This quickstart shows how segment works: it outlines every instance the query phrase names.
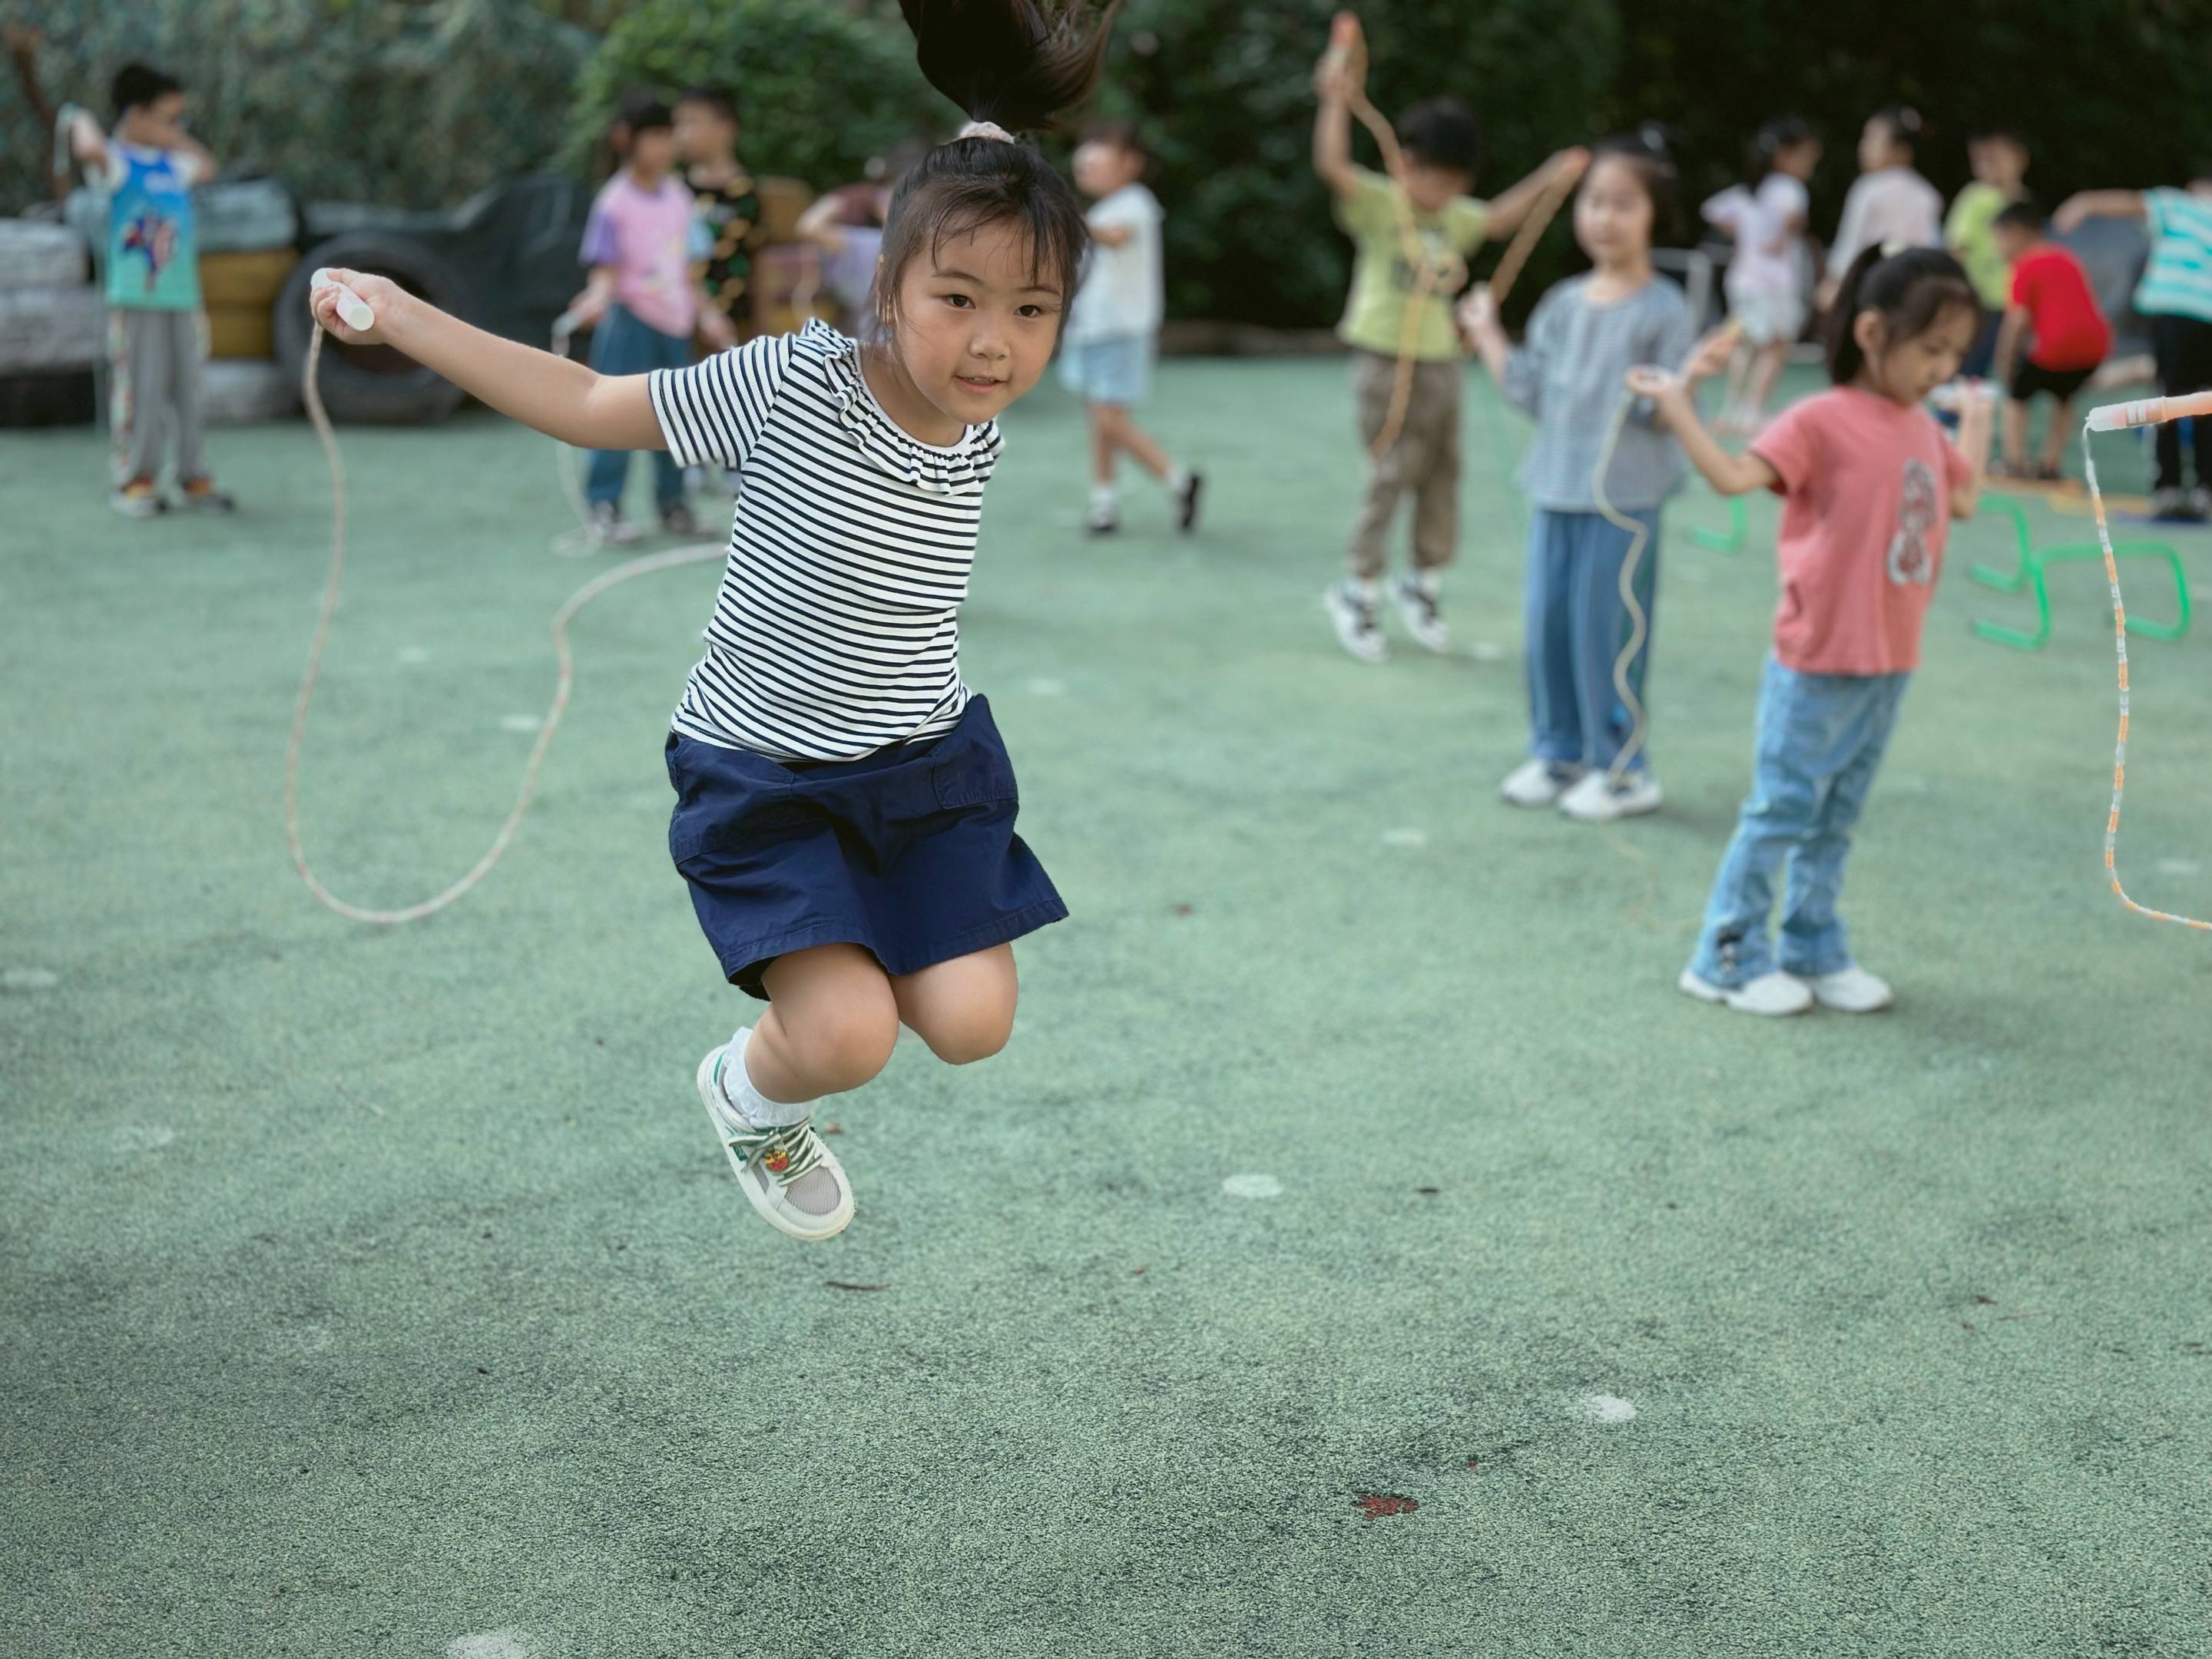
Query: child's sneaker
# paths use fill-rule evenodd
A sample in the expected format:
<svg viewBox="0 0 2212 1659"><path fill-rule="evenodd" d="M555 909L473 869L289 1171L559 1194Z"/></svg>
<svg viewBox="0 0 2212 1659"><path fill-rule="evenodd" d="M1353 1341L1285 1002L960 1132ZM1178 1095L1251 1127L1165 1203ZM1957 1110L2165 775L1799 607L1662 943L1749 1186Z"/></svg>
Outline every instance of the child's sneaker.
<svg viewBox="0 0 2212 1659"><path fill-rule="evenodd" d="M1724 987L1708 981L1686 967L1678 978L1678 988L1699 1000L1723 1005L1734 1011L1770 1018L1800 1014L1814 1006L1814 994L1804 982L1790 975L1778 971L1766 973L1736 987Z"/></svg>
<svg viewBox="0 0 2212 1659"><path fill-rule="evenodd" d="M1606 770L1594 768L1563 794L1558 804L1563 815L1582 823L1605 823L1656 811L1664 799L1660 785L1647 769L1632 772L1615 785Z"/></svg>
<svg viewBox="0 0 2212 1659"><path fill-rule="evenodd" d="M1120 525L1117 503L1113 498L1094 496L1086 511L1085 526L1088 533L1096 536L1113 534L1119 531Z"/></svg>
<svg viewBox="0 0 2212 1659"><path fill-rule="evenodd" d="M1177 531L1187 533L1195 529L1204 477L1196 471L1186 471L1171 493L1176 509Z"/></svg>
<svg viewBox="0 0 2212 1659"><path fill-rule="evenodd" d="M589 535L593 544L600 547L627 545L637 540L637 531L622 518L618 507L611 501L593 502L589 508L587 526Z"/></svg>
<svg viewBox="0 0 2212 1659"><path fill-rule="evenodd" d="M2212 517L2212 486L2201 483L2192 488L2188 497L2190 509L2195 519L2203 520Z"/></svg>
<svg viewBox="0 0 2212 1659"><path fill-rule="evenodd" d="M125 516L140 519L160 515L168 510L169 504L153 479L142 477L118 487L111 493L109 503L113 509Z"/></svg>
<svg viewBox="0 0 2212 1659"><path fill-rule="evenodd" d="M678 536L696 536L702 527L687 502L680 501L661 512L660 520L663 532Z"/></svg>
<svg viewBox="0 0 2212 1659"><path fill-rule="evenodd" d="M697 1071L698 1090L740 1186L751 1205L770 1225L791 1237L811 1242L826 1239L842 1231L854 1213L852 1193L841 1164L826 1146L808 1117L788 1126L755 1127L738 1112L721 1087L726 1066L740 1066L748 1030L706 1054Z"/></svg>
<svg viewBox="0 0 2212 1659"><path fill-rule="evenodd" d="M204 476L184 482L181 486L183 506L193 511L228 514L235 511L236 503L234 497L217 488L211 479Z"/></svg>
<svg viewBox="0 0 2212 1659"><path fill-rule="evenodd" d="M2178 487L2166 487L2154 490L2150 500L2150 517L2155 520L2172 522L2194 522L2201 520L2204 514L2193 504L2189 492Z"/></svg>
<svg viewBox="0 0 2212 1659"><path fill-rule="evenodd" d="M1347 578L1332 585L1324 594L1324 605L1340 644L1348 653L1366 663L1381 663L1387 659L1387 649L1376 619L1374 605L1354 580Z"/></svg>
<svg viewBox="0 0 2212 1659"><path fill-rule="evenodd" d="M1441 617L1438 599L1412 575L1402 575L1393 580L1391 590L1405 628L1417 643L1432 653L1445 653L1450 648L1449 635Z"/></svg>
<svg viewBox="0 0 2212 1659"><path fill-rule="evenodd" d="M1501 783L1499 792L1504 799L1518 807L1538 808L1553 805L1583 775L1581 767L1534 757L1516 769Z"/></svg>
<svg viewBox="0 0 2212 1659"><path fill-rule="evenodd" d="M1894 1004L1893 991L1887 982L1869 971L1856 965L1827 975L1802 977L1801 981L1821 1007L1850 1013L1868 1013L1887 1010Z"/></svg>

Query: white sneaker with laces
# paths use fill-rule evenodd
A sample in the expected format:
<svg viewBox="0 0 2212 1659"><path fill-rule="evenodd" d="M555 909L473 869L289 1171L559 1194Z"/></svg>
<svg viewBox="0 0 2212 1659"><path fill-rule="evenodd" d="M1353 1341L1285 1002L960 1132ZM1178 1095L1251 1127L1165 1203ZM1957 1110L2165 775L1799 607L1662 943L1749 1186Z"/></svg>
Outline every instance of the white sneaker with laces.
<svg viewBox="0 0 2212 1659"><path fill-rule="evenodd" d="M721 1081L724 1066L740 1065L748 1029L704 1056L696 1073L699 1092L740 1186L752 1206L770 1225L791 1237L811 1242L826 1239L842 1231L854 1215L854 1197L842 1165L813 1127L811 1116L788 1126L755 1127L738 1112L724 1092Z"/></svg>
<svg viewBox="0 0 2212 1659"><path fill-rule="evenodd" d="M1423 588L1414 577L1402 574L1392 582L1390 590L1407 631L1424 649L1442 654L1450 650L1450 639L1436 596Z"/></svg>
<svg viewBox="0 0 2212 1659"><path fill-rule="evenodd" d="M1801 981L1822 1007L1850 1013L1868 1013L1887 1010L1893 1005L1894 996L1889 983L1856 964L1828 975L1802 977Z"/></svg>
<svg viewBox="0 0 2212 1659"><path fill-rule="evenodd" d="M1380 663L1387 659L1387 648L1376 617L1374 605L1348 578L1331 585L1322 599L1340 642L1348 653L1364 663Z"/></svg>
<svg viewBox="0 0 2212 1659"><path fill-rule="evenodd" d="M1561 813L1581 823L1607 823L1624 817L1653 812L1662 804L1663 793L1656 780L1647 771L1632 772L1615 787L1604 769L1592 769L1559 798L1559 805Z"/></svg>
<svg viewBox="0 0 2212 1659"><path fill-rule="evenodd" d="M1766 973L1738 987L1724 987L1711 982L1686 967L1678 979L1678 988L1700 1000L1723 1005L1736 1012L1771 1018L1800 1014L1813 1006L1814 994L1803 981L1779 971Z"/></svg>
<svg viewBox="0 0 2212 1659"><path fill-rule="evenodd" d="M1582 777L1582 768L1533 757L1518 767L1501 782L1499 792L1504 799L1516 806L1539 808L1555 805L1563 794Z"/></svg>

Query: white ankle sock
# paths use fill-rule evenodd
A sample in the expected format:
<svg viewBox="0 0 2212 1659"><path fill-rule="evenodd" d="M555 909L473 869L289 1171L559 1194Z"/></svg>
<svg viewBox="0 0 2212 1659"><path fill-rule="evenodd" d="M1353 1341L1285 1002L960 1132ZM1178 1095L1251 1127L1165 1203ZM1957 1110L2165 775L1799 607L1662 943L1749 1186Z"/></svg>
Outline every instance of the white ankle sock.
<svg viewBox="0 0 2212 1659"><path fill-rule="evenodd" d="M725 1097L733 1110L755 1128L779 1127L799 1122L811 1115L812 1103L786 1103L771 1101L761 1093L750 1078L745 1055L753 1031L749 1027L736 1034L721 1067L720 1081Z"/></svg>
<svg viewBox="0 0 2212 1659"><path fill-rule="evenodd" d="M1412 573L1411 580L1414 586L1429 598L1434 599L1440 596L1442 582L1442 572L1435 569L1417 569Z"/></svg>
<svg viewBox="0 0 2212 1659"><path fill-rule="evenodd" d="M1090 499L1091 509L1095 512L1114 510L1118 503L1118 493L1115 485L1093 485Z"/></svg>
<svg viewBox="0 0 2212 1659"><path fill-rule="evenodd" d="M1349 586L1359 597L1371 605L1379 600L1382 585L1379 579L1353 577L1347 579Z"/></svg>
<svg viewBox="0 0 2212 1659"><path fill-rule="evenodd" d="M1179 495L1186 492L1189 487L1191 476L1187 468L1176 464L1171 468L1165 481L1165 486L1170 493Z"/></svg>

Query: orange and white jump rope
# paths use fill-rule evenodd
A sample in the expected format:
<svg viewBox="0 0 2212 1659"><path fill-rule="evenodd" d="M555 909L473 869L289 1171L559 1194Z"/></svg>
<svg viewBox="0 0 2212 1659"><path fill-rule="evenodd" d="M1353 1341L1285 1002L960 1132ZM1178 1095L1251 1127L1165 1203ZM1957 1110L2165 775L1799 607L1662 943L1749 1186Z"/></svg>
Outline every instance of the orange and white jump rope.
<svg viewBox="0 0 2212 1659"><path fill-rule="evenodd" d="M2104 867L2113 895L2129 909L2147 918L2212 933L2212 922L2148 908L2129 896L2118 876L2116 859L2124 790L2127 744L2130 722L2130 697L2125 611L2116 556L2096 473L2091 440L2094 434L2159 424L2185 418L2212 421L2212 392L2139 400L2092 408L2084 421L2082 433L2085 476L2108 580L2115 629L2118 709L2111 803L2104 841Z"/></svg>

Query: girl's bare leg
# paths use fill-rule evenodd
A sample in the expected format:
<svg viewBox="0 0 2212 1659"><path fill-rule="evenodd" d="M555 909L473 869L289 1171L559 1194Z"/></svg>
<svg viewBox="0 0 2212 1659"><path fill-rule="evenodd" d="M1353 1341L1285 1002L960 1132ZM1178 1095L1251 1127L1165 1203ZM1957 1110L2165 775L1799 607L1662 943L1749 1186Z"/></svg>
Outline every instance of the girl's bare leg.
<svg viewBox="0 0 2212 1659"><path fill-rule="evenodd" d="M1003 1049L1012 1032L1018 996L1018 981L1012 945L1004 944L888 981L899 1018L919 1035L938 1057L950 1064L967 1064L990 1057Z"/></svg>
<svg viewBox="0 0 2212 1659"><path fill-rule="evenodd" d="M754 1087L769 1101L795 1105L857 1088L874 1079L888 1060L896 1037L900 1015L891 981L871 953L853 944L836 944L793 951L777 958L763 975L772 1000L746 1043L744 1064Z"/></svg>

